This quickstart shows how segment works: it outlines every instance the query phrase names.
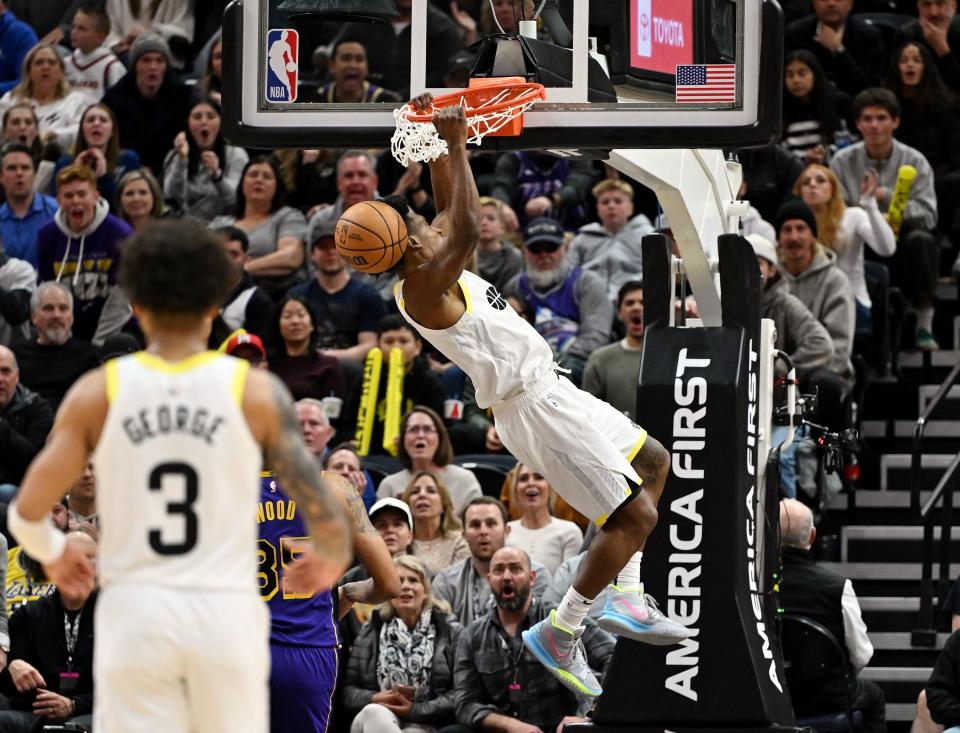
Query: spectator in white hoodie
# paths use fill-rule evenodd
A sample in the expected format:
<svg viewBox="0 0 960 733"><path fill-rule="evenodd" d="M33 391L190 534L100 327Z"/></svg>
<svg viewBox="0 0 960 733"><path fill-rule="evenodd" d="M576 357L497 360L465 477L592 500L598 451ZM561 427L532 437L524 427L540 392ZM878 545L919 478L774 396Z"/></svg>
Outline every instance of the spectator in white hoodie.
<svg viewBox="0 0 960 733"><path fill-rule="evenodd" d="M113 52L104 44L110 32L110 21L104 11L92 4L81 6L74 15L70 35L70 42L74 50L65 60L67 79L75 89L87 95L91 103L99 102L108 88L117 83L126 73L126 69Z"/></svg>
<svg viewBox="0 0 960 733"><path fill-rule="evenodd" d="M641 242L643 235L654 233L654 229L647 217L642 214L634 216L633 190L624 180L604 179L591 190L597 202L597 213L600 219L599 223L594 222L581 227L570 245L570 257L575 266L594 272L604 280L611 302L615 301L620 286L628 280L642 279L642 265Z"/></svg>

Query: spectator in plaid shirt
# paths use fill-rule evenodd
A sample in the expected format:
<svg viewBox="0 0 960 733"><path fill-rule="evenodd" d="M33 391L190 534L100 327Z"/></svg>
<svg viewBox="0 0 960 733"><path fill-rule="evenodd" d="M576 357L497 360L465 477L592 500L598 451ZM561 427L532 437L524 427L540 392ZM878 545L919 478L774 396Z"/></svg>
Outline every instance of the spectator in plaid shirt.
<svg viewBox="0 0 960 733"><path fill-rule="evenodd" d="M470 624L460 635L455 664L456 713L458 722L477 730L492 730L522 733L553 732L564 717L575 714L579 706L578 699L542 666L523 645L520 634L547 616L549 610L530 595L535 576L526 553L518 548L504 546L491 557L488 579L496 607ZM586 618L582 642L587 660L592 668L602 673L612 656L616 640Z"/></svg>

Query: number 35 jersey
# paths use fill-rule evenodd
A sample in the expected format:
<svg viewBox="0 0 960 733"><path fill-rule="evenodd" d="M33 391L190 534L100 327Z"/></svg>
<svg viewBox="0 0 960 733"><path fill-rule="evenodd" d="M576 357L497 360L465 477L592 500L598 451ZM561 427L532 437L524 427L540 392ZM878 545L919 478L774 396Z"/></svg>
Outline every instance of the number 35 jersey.
<svg viewBox="0 0 960 733"><path fill-rule="evenodd" d="M208 351L174 363L143 352L108 361L105 368L108 413L94 457L100 525L99 567L102 586L124 583L151 584L188 589L256 592L257 552L256 508L260 489L261 450L251 433L241 407L249 368L248 362Z"/></svg>

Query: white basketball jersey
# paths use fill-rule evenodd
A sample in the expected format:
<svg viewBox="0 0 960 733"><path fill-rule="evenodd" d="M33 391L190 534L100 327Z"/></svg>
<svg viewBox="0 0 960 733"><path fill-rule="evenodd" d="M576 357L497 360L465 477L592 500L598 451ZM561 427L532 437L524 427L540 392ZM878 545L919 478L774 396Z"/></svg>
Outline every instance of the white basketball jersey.
<svg viewBox="0 0 960 733"><path fill-rule="evenodd" d="M475 387L477 405L484 408L515 396L536 383L553 368L553 356L551 348L533 326L518 315L494 286L471 272L465 270L458 281L466 302L466 311L455 325L443 330L432 330L420 325L407 314L404 305L402 280L395 288L395 297L400 311L409 323L432 345L463 370L471 379Z"/></svg>
<svg viewBox="0 0 960 733"><path fill-rule="evenodd" d="M204 352L172 364L154 355L140 353L111 360L105 367L109 410L94 457L97 480L97 505L100 523L99 562L101 584L106 587L114 583L145 583L194 589L256 591L256 561L257 541L256 508L260 492L261 450L250 431L241 407L249 366L247 362L213 352Z"/></svg>

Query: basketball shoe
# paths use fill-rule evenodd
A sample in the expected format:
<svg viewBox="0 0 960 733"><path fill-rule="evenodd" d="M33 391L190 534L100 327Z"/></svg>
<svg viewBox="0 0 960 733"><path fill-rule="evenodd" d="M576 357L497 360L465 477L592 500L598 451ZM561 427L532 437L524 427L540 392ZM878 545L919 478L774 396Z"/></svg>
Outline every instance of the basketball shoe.
<svg viewBox="0 0 960 733"><path fill-rule="evenodd" d="M581 640L584 629L580 628L575 633L559 625L555 621L556 610L552 610L547 618L522 633L523 642L538 660L565 686L577 694L589 697L598 697L602 692L599 682L587 663Z"/></svg>
<svg viewBox="0 0 960 733"><path fill-rule="evenodd" d="M692 636L692 632L682 625L671 620L661 612L652 596L644 593L642 585L639 589L622 589L611 583L603 610L597 621L600 627L609 633L653 645L669 645L677 643Z"/></svg>

